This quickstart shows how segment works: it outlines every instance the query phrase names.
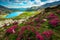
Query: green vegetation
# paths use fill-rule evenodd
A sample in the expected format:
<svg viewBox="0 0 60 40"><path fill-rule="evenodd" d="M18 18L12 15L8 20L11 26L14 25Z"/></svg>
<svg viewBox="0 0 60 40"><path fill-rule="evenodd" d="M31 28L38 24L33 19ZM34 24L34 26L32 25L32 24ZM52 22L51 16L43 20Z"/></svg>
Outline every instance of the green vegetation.
<svg viewBox="0 0 60 40"><path fill-rule="evenodd" d="M18 19L22 19L23 18L23 19L26 19L27 17L30 17L25 21L20 24L18 24L18 22L15 21L14 23L11 24L9 26L4 25L3 27L2 26L0 31L2 31L0 32L1 34L0 35L2 35L2 37L0 36L0 40L60 40L60 9L59 8L60 6L54 7L53 8L47 8L42 10L32 11L32 12L25 12L19 15L20 15L11 19L18 20ZM2 33L4 33L3 35ZM3 32L1 33L1 32ZM2 29L3 28L3 29Z"/></svg>

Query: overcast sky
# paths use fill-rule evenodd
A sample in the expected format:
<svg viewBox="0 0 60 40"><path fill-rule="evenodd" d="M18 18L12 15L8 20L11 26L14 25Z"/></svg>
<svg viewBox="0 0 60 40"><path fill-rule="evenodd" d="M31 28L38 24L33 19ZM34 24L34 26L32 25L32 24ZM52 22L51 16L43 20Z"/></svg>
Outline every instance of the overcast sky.
<svg viewBox="0 0 60 40"><path fill-rule="evenodd" d="M12 8L25 8L35 6L39 6L43 5L47 3L50 3L56 1L60 1L58 0L0 0L0 5L7 6L5 7Z"/></svg>

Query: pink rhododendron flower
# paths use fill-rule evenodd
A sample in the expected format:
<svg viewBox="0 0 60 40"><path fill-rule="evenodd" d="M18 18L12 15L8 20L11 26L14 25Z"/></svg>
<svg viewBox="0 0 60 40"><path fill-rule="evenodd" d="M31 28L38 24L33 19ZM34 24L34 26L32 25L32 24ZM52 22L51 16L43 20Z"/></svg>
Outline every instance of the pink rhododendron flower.
<svg viewBox="0 0 60 40"><path fill-rule="evenodd" d="M31 31L35 33L36 31L32 26Z"/></svg>
<svg viewBox="0 0 60 40"><path fill-rule="evenodd" d="M26 24L31 25L35 24L33 23L35 22L29 22Z"/></svg>
<svg viewBox="0 0 60 40"><path fill-rule="evenodd" d="M38 22L40 21L39 18L35 18L35 21Z"/></svg>
<svg viewBox="0 0 60 40"><path fill-rule="evenodd" d="M26 27L24 26L22 27L21 28L21 29L18 34L18 36L22 35L26 29Z"/></svg>
<svg viewBox="0 0 60 40"><path fill-rule="evenodd" d="M35 32L34 28L32 26L32 29L29 25L27 26L23 26L20 31L19 34L20 35L22 35L23 34L25 30L29 30L30 32L30 30L34 32Z"/></svg>
<svg viewBox="0 0 60 40"><path fill-rule="evenodd" d="M40 27L40 24L35 25L38 27Z"/></svg>
<svg viewBox="0 0 60 40"><path fill-rule="evenodd" d="M18 36L16 40L21 40L21 36L22 36L25 30L32 31L34 34L36 32L33 26L32 28L30 25L26 26L23 26L20 31L19 30Z"/></svg>
<svg viewBox="0 0 60 40"><path fill-rule="evenodd" d="M22 28L21 26L21 31L25 31L26 29L26 27L24 25Z"/></svg>
<svg viewBox="0 0 60 40"><path fill-rule="evenodd" d="M49 25L50 23L53 27L57 26L60 21L58 20L60 19L53 19L49 21Z"/></svg>
<svg viewBox="0 0 60 40"><path fill-rule="evenodd" d="M17 28L17 25L15 25L11 27L6 30L7 33L15 33L15 29Z"/></svg>
<svg viewBox="0 0 60 40"><path fill-rule="evenodd" d="M27 29L27 30L31 30L31 28L28 24Z"/></svg>
<svg viewBox="0 0 60 40"><path fill-rule="evenodd" d="M20 37L19 37L15 40L20 40Z"/></svg>
<svg viewBox="0 0 60 40"><path fill-rule="evenodd" d="M37 26L36 27L38 28L42 25L39 23L35 25Z"/></svg>
<svg viewBox="0 0 60 40"><path fill-rule="evenodd" d="M43 36L37 32L36 33L36 38L38 38L40 40L44 40Z"/></svg>
<svg viewBox="0 0 60 40"><path fill-rule="evenodd" d="M49 31L44 31L43 34L48 38L50 38L52 36L53 32L52 30L47 30Z"/></svg>
<svg viewBox="0 0 60 40"><path fill-rule="evenodd" d="M58 18L59 17L54 14L52 12L48 17L48 19Z"/></svg>

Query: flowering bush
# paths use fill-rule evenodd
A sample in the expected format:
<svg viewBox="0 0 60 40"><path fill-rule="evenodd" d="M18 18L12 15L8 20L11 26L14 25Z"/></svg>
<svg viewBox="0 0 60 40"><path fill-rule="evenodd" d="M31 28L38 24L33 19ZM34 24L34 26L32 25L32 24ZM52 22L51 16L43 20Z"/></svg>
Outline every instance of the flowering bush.
<svg viewBox="0 0 60 40"><path fill-rule="evenodd" d="M53 19L49 21L49 25L50 24L54 27L58 26L58 25L60 21L59 19Z"/></svg>
<svg viewBox="0 0 60 40"><path fill-rule="evenodd" d="M40 21L39 18L35 18L35 22L39 22Z"/></svg>
<svg viewBox="0 0 60 40"><path fill-rule="evenodd" d="M11 27L6 30L6 33L15 33L15 29L19 26L15 25Z"/></svg>
<svg viewBox="0 0 60 40"><path fill-rule="evenodd" d="M46 18L51 19L57 18L59 17L54 14L55 13L50 13L48 17Z"/></svg>
<svg viewBox="0 0 60 40"><path fill-rule="evenodd" d="M4 24L2 28L0 28L0 32L1 32L1 34L0 35L3 35L3 37L1 38L1 36L0 36L0 40L60 40L60 16L57 14L60 13L60 10L57 11L56 9L51 10L50 8L49 11L46 11L47 12L43 11L42 13L39 14L37 14L37 16L34 16L33 18L31 18L26 21L25 19L25 22L23 22L21 23L21 21L23 21L23 20L21 20L19 21L17 20L11 23L11 25L9 25L8 26L5 24L5 25ZM52 29L52 27L54 28ZM4 33L4 35L2 33ZM44 13L44 14L43 14ZM18 22L17 21L18 21ZM21 23L21 24L20 23ZM2 31L1 31L2 30Z"/></svg>
<svg viewBox="0 0 60 40"><path fill-rule="evenodd" d="M44 31L43 33L45 37L48 37L46 38L50 39L53 33L53 31L51 30L47 30L49 31Z"/></svg>
<svg viewBox="0 0 60 40"><path fill-rule="evenodd" d="M24 40L27 40L28 39L29 40L34 40L32 39L37 40L44 40L43 36L38 32L34 30L35 29L30 27L30 26L26 27L22 27L18 35L18 36L17 40L21 40L21 38ZM25 30L29 31L28 30L30 31L26 34L28 35L25 34L26 35L25 39L24 38L24 32ZM28 38L26 39L26 36ZM33 38L32 36L33 33ZM31 32L32 30L32 34ZM22 37L22 36L23 36L23 37Z"/></svg>
<svg viewBox="0 0 60 40"><path fill-rule="evenodd" d="M44 40L44 39L42 35L40 33L36 32L36 38L38 38L38 40Z"/></svg>

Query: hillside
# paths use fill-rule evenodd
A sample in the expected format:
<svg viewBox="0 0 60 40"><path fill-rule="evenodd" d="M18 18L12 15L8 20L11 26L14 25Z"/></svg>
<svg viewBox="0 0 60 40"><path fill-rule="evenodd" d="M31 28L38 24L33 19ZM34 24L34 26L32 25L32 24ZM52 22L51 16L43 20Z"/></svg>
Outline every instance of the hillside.
<svg viewBox="0 0 60 40"><path fill-rule="evenodd" d="M0 29L0 33L1 37L0 35L0 40L60 40L60 6L54 6L56 7L45 8L43 12L42 10L39 14L38 12L37 15L31 17L25 21L23 21L20 25L19 23L15 21L13 24L11 21L11 24L7 26L6 24L2 27ZM26 14L28 15L27 12ZM14 21L14 20L13 19L13 21ZM17 21L18 21L18 20L17 19Z"/></svg>
<svg viewBox="0 0 60 40"><path fill-rule="evenodd" d="M43 38L40 39L40 40L43 39L43 40L60 40L60 6L52 7L52 8L47 8L42 12L41 13L35 16L28 19L27 22L25 22L23 24L26 25L28 28L29 26L33 28L34 27L36 31L37 31L42 35L41 37L43 36ZM50 36L49 36L50 35ZM24 36L23 36L24 37ZM24 39L24 38L23 39ZM36 40L37 40L37 39Z"/></svg>
<svg viewBox="0 0 60 40"><path fill-rule="evenodd" d="M35 11L40 9L40 10L44 8L55 6L60 5L60 1L54 1L56 2L48 3L47 3L41 6L34 6L30 8L27 9L27 11Z"/></svg>
<svg viewBox="0 0 60 40"><path fill-rule="evenodd" d="M11 11L12 13L12 11L5 7L1 5L0 6L0 14L9 14Z"/></svg>
<svg viewBox="0 0 60 40"><path fill-rule="evenodd" d="M56 6L60 5L60 1L54 1L56 2L48 3L46 4L41 6L41 8L45 8L49 7Z"/></svg>
<svg viewBox="0 0 60 40"><path fill-rule="evenodd" d="M0 14L8 14L12 12L18 11L20 10L17 10L13 9L13 10L4 6L0 5Z"/></svg>

